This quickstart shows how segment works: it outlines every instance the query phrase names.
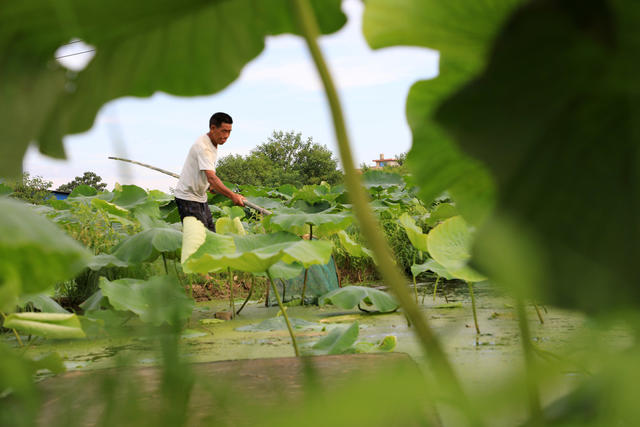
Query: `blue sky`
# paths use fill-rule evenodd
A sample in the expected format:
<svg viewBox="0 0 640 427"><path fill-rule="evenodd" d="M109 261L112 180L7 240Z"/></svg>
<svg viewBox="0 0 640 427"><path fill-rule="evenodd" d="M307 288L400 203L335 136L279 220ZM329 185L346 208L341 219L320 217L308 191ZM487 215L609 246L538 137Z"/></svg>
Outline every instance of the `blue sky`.
<svg viewBox="0 0 640 427"><path fill-rule="evenodd" d="M137 166L127 166L106 158L112 156L127 157L179 173L188 150L197 137L208 130L208 119L215 111L225 111L234 118L232 136L220 151L220 155L249 153L251 149L267 140L274 130L295 131L329 148L337 156L337 149L329 110L321 85L302 39L291 35L268 37L263 53L244 67L240 77L223 91L214 95L188 98L171 96L160 92L149 98L124 98L107 103L101 110L92 129L86 133L66 137L64 142L68 157L65 161L51 159L41 155L31 147L24 160L24 170L54 182L54 188L87 171L96 172L112 187L115 182L138 185L148 189L168 190L175 185L175 179ZM361 31L363 4L358 0L344 0L343 7L349 19L347 24L340 32L320 38L320 43L340 93L356 163L370 163L382 153L389 157L408 150L411 144L411 134L405 118L405 101L410 86L418 80L436 77L438 68L438 53L427 49L407 47L388 48L374 51L368 47ZM59 61L71 68L81 68L90 60L92 53L67 57ZM75 43L59 49L57 56L88 50L86 45Z"/></svg>

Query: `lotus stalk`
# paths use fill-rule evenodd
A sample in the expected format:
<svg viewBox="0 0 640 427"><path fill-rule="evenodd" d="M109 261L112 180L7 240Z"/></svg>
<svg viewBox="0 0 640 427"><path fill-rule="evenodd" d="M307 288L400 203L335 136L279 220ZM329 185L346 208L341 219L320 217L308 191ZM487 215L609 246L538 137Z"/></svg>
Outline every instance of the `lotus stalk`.
<svg viewBox="0 0 640 427"><path fill-rule="evenodd" d="M416 333L420 339L426 352L432 359L435 365L434 371L444 385L451 387L452 394L460 398L467 413L471 415L471 407L466 395L440 342L421 312L418 306L412 299L404 284L403 275L395 264L389 261L393 255L368 204L368 199L361 185L360 179L355 167L339 97L332 78L317 42L319 33L318 26L309 1L305 0L290 0L297 22L323 84L331 112L342 165L345 173L345 185L353 204L355 214L377 262L378 268L385 282L393 289L405 311L416 327Z"/></svg>
<svg viewBox="0 0 640 427"><path fill-rule="evenodd" d="M440 276L437 276L436 281L434 285L433 294L433 302L437 301L436 300L437 290L440 278Z"/></svg>
<svg viewBox="0 0 640 427"><path fill-rule="evenodd" d="M543 415L540 400L538 393L538 386L535 373L535 359L534 354L535 350L531 338L526 312L525 305L520 295L516 296L516 308L523 349L526 368L525 375L529 400L529 406L531 414L532 425L544 425Z"/></svg>
<svg viewBox="0 0 640 427"><path fill-rule="evenodd" d="M295 356L299 357L300 355L296 339L290 322L285 308L283 305L276 287L272 277L267 269L267 276L269 280L275 296L278 305L284 318L290 335L292 340L292 344L294 348Z"/></svg>
<svg viewBox="0 0 640 427"><path fill-rule="evenodd" d="M251 276L251 285L247 296L240 308L237 310L236 314L239 315L242 310L251 298L255 283L255 279L254 276Z"/></svg>
<svg viewBox="0 0 640 427"><path fill-rule="evenodd" d="M475 328L478 335L481 333L478 324L476 309L475 297L474 296L473 285L471 282L467 282L471 299L473 316Z"/></svg>
<svg viewBox="0 0 640 427"><path fill-rule="evenodd" d="M228 268L228 284L230 292L230 309L232 314L232 318L235 318L236 313L235 310L234 298L233 285L233 280L232 273L230 268Z"/></svg>
<svg viewBox="0 0 640 427"><path fill-rule="evenodd" d="M535 303L533 303L534 308L536 312L538 318L540 322L540 324L544 324L544 319L540 310L539 309L538 305Z"/></svg>
<svg viewBox="0 0 640 427"><path fill-rule="evenodd" d="M416 304L418 304L418 295L417 288L416 275L412 275L414 288L414 295ZM415 252L413 255L413 264L415 264L416 259Z"/></svg>
<svg viewBox="0 0 640 427"><path fill-rule="evenodd" d="M304 301L306 288L308 273L308 268L305 268L304 280L303 281L303 286L301 294L301 305L304 305ZM309 223L309 241L313 241L313 225Z"/></svg>

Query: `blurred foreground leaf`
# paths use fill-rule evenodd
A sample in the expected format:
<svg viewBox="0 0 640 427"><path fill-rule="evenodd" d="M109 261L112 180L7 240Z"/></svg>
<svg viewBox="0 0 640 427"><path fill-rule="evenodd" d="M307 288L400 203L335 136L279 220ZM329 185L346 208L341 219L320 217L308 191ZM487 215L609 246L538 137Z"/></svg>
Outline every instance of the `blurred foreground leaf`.
<svg viewBox="0 0 640 427"><path fill-rule="evenodd" d="M190 317L194 306L193 300L187 297L175 279L168 276L155 276L146 281L128 278L110 281L102 277L99 285L103 295L116 310L130 311L138 315L143 322L159 325L165 323L173 325Z"/></svg>
<svg viewBox="0 0 640 427"><path fill-rule="evenodd" d="M3 326L7 328L14 329L24 334L40 336L47 338L59 339L76 338L85 338L85 334L78 318L75 314L66 313L48 313L25 312L21 313L13 313L8 315L5 320Z"/></svg>
<svg viewBox="0 0 640 427"><path fill-rule="evenodd" d="M32 211L25 204L4 198L0 198L0 210L3 214L0 218L0 309L9 311L17 301L17 297L23 294L34 294L46 290L58 282L71 278L81 270L89 258L88 251L45 218Z"/></svg>
<svg viewBox="0 0 640 427"><path fill-rule="evenodd" d="M640 298L640 271L637 267L640 245L640 167L638 122L640 118L640 48L637 25L640 20L639 2L609 1L572 2L546 0L531 3L516 13L497 39L486 71L440 107L437 118L466 149L489 166L499 185L498 211L492 222L478 235L478 259L485 269L507 286L519 289L525 282L530 293L538 287L546 301L569 307L591 310L609 310L614 306L637 305Z"/></svg>

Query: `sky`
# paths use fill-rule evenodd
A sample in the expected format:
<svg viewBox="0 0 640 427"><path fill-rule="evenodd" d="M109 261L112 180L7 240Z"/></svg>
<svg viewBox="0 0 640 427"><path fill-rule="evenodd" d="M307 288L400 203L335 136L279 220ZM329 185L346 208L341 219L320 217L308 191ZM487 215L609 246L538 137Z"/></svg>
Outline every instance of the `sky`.
<svg viewBox="0 0 640 427"><path fill-rule="evenodd" d="M101 176L110 190L116 182L166 191L175 186L176 180L158 172L108 159L112 156L128 158L179 173L189 149L198 136L207 132L209 118L214 112L223 111L230 114L234 121L231 137L219 151L219 157L231 154L247 154L258 145L265 142L274 131L295 131L329 148L339 161L338 151L329 109L320 81L302 38L291 35L267 37L265 51L245 66L239 78L218 94L196 97L178 97L159 92L148 98L123 98L106 103L98 114L93 127L86 133L67 136L64 140L68 160L57 160L42 155L32 146L24 157L23 170L54 182L54 189L89 170ZM337 86L342 103L356 166L362 163L370 165L383 153L387 159L410 149L411 133L405 118L406 99L410 86L417 81L436 77L438 70L438 52L428 49L412 47L397 47L373 50L368 47L361 30L363 6L361 0L343 0L343 8L349 20L339 32L319 38L319 43ZM79 42L59 48L56 56L73 55L57 60L70 69L81 69L91 60L93 53L72 54L92 48Z"/></svg>

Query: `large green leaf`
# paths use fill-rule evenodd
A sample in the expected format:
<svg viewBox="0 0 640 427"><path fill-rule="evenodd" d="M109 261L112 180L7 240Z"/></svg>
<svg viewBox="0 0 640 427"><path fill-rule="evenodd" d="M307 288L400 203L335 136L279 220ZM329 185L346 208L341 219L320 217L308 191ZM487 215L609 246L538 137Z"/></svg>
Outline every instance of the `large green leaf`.
<svg viewBox="0 0 640 427"><path fill-rule="evenodd" d="M87 2L74 0L60 4L42 0L26 0L19 3L3 2L0 6L0 57L2 61L0 81L3 98L2 118L12 126L1 126L0 141L12 149L4 153L0 170L0 175L18 175L27 143L36 140L42 153L63 158L62 136L87 130L91 127L97 112L104 103L123 96L149 96L158 91L179 95L200 95L218 92L237 78L244 65L263 51L265 36L297 31L288 0L245 0L223 1L188 0L177 3L169 0L132 2L124 0ZM86 68L77 75L66 72L53 61L54 51L75 36L96 47L96 55ZM346 22L338 0L314 0L313 5L322 31L326 33L338 30ZM220 46L226 47L223 55Z"/></svg>
<svg viewBox="0 0 640 427"><path fill-rule="evenodd" d="M103 268L108 267L128 267L129 263L120 259L115 256L111 254L104 254L104 253L95 256L88 261L87 265L91 270L98 271Z"/></svg>
<svg viewBox="0 0 640 427"><path fill-rule="evenodd" d="M209 248L206 242L193 254L186 260L185 265L188 271L197 272L206 272L229 268L242 271L257 273L266 272L271 266L279 261L287 263L299 262L306 268L315 264L326 264L331 256L332 244L328 241L305 241L292 234L284 232L260 235L232 236L235 247L234 252L227 251L228 246L220 250L219 244Z"/></svg>
<svg viewBox="0 0 640 427"><path fill-rule="evenodd" d="M272 215L265 219L265 226L274 231L282 230L291 232L300 235L309 234L309 224L313 225L313 236L328 236L346 228L351 224L353 219L350 213L341 212L337 213L327 213L323 212L317 213L308 213L293 209L286 209Z"/></svg>
<svg viewBox="0 0 640 427"><path fill-rule="evenodd" d="M47 338L61 339L74 338L85 338L85 334L78 318L75 314L65 313L48 313L25 312L21 313L13 313L6 316L3 326L7 328L15 329L25 334L41 336Z"/></svg>
<svg viewBox="0 0 640 427"><path fill-rule="evenodd" d="M467 151L487 163L498 183L500 197L495 221L483 233L479 254L484 264L511 286L524 280L495 254L521 249L519 265L529 261L540 268L536 278L549 301L573 307L608 310L614 305L637 305L640 300L640 274L637 266L640 249L640 164L638 141L640 56L637 24L640 19L639 2L612 1L574 2L566 1L538 1L525 6L514 15L496 41L485 72L445 103L436 117L460 142ZM602 291L615 286L615 293ZM494 236L501 236L500 247Z"/></svg>
<svg viewBox="0 0 640 427"><path fill-rule="evenodd" d="M454 278L445 267L441 265L433 259L428 259L427 261L421 264L413 264L410 268L413 276L416 277L420 274L426 271L431 271L435 273L439 276L444 278L450 280Z"/></svg>
<svg viewBox="0 0 640 427"><path fill-rule="evenodd" d="M405 183L401 175L393 173L376 170L369 170L362 175L362 181L366 188L374 188L380 190L391 187L404 187Z"/></svg>
<svg viewBox="0 0 640 427"><path fill-rule="evenodd" d="M32 305L42 312L51 313L70 313L66 310L48 295L45 293L40 293L38 294L24 295L20 297L19 301L19 305L22 306L28 303L34 304Z"/></svg>
<svg viewBox="0 0 640 427"><path fill-rule="evenodd" d="M429 232L427 241L429 253L437 263L444 267L452 276L470 282L475 282L487 279L468 266L467 264L471 257L470 250L473 243L472 231L461 216L457 216L444 221Z"/></svg>
<svg viewBox="0 0 640 427"><path fill-rule="evenodd" d="M246 235L246 231L243 226L241 222L240 217L235 217L232 219L229 217L221 217L216 221L215 225L217 233L222 234L227 234Z"/></svg>
<svg viewBox="0 0 640 427"><path fill-rule="evenodd" d="M381 312L390 312L394 311L398 308L398 304L392 296L382 291L372 288L357 286L349 286L337 289L326 294L319 298L318 304L321 306L327 304L332 304L345 309L352 309L360 304L362 309L365 306L374 306L371 308Z"/></svg>
<svg viewBox="0 0 640 427"><path fill-rule="evenodd" d="M0 371L0 390L5 391L10 390L18 396L27 400L33 400L37 401L38 393L33 380L33 376L39 369L47 369L54 373L60 373L65 371L65 367L61 358L58 354L52 353L47 354L35 360L26 357L23 351L17 351L11 348L4 343L0 342ZM37 408L36 404L33 408Z"/></svg>
<svg viewBox="0 0 640 427"><path fill-rule="evenodd" d="M440 51L439 76L432 80L419 82L411 88L407 101L407 118L413 134L413 143L407 162L415 177L423 200L430 202L447 189L458 203L459 211L469 220L475 223L483 221L491 207L494 196L493 183L485 169L476 161L465 155L434 120L434 113L439 104L481 70L485 63L485 56L500 27L520 0L469 1L465 0L409 0L398 3L392 0L371 0L366 2L363 26L365 36L372 47L377 48L399 45L408 45L426 47Z"/></svg>
<svg viewBox="0 0 640 427"><path fill-rule="evenodd" d="M398 223L403 227L412 245L417 249L424 252L428 252L427 245L427 235L423 233L421 228L416 225L414 219L410 217L407 213L403 213L398 219Z"/></svg>
<svg viewBox="0 0 640 427"><path fill-rule="evenodd" d="M298 263L294 263L290 264L280 261L269 267L268 271L272 278L277 278L285 280L289 280L298 277L304 270L303 266Z"/></svg>
<svg viewBox="0 0 640 427"><path fill-rule="evenodd" d="M153 228L145 230L127 238L120 243L113 251L113 255L119 259L128 263L139 263L153 261L162 253L172 253L181 248L183 237L181 232L169 227Z"/></svg>
<svg viewBox="0 0 640 427"><path fill-rule="evenodd" d="M373 256L372 252L364 246L357 243L353 241L347 233L343 229L337 233L339 239L342 246L350 256L356 257L360 257L367 256L372 258Z"/></svg>
<svg viewBox="0 0 640 427"><path fill-rule="evenodd" d="M347 328L338 328L331 330L329 334L314 344L312 348L324 354L341 354L350 349L357 339L359 334L359 327L358 322L355 322Z"/></svg>
<svg viewBox="0 0 640 427"><path fill-rule="evenodd" d="M99 285L103 295L116 310L130 311L138 315L143 322L159 325L163 323L175 324L175 323L190 318L194 305L193 300L187 297L178 282L170 276L155 276L146 281L128 278L110 281L101 276Z"/></svg>
<svg viewBox="0 0 640 427"><path fill-rule="evenodd" d="M20 294L34 294L45 290L58 282L71 278L81 270L90 257L89 252L59 229L50 221L34 212L22 203L5 198L0 198L0 210L3 214L0 218L0 309L10 310Z"/></svg>
<svg viewBox="0 0 640 427"><path fill-rule="evenodd" d="M303 200L311 204L321 201L333 201L339 197L344 193L344 188L340 187L330 187L327 183L322 185L306 185L293 193L293 200Z"/></svg>

